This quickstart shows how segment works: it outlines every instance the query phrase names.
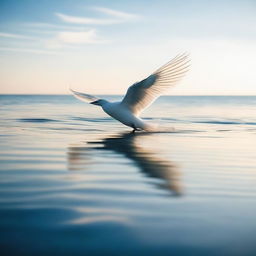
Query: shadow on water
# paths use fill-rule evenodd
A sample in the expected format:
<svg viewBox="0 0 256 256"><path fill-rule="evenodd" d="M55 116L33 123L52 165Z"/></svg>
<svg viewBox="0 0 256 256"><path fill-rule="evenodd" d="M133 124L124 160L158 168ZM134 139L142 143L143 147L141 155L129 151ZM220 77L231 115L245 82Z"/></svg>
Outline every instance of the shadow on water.
<svg viewBox="0 0 256 256"><path fill-rule="evenodd" d="M156 178L160 182L155 182L157 188L167 190L172 193L172 195L178 196L182 195L182 186L180 180L181 174L178 165L174 162L163 158L158 156L155 152L147 148L140 146L139 144L144 136L150 136L150 133L142 133L128 133L120 134L116 136L107 137L101 140L102 141L89 142L91 147L69 147L68 154L68 162L69 170L79 170L79 165L81 169L86 170L90 161L90 156L92 151L96 150L105 151L105 150L114 152L124 156L126 158L133 161L135 165L139 168L140 172L147 177ZM150 184L153 180L148 180Z"/></svg>

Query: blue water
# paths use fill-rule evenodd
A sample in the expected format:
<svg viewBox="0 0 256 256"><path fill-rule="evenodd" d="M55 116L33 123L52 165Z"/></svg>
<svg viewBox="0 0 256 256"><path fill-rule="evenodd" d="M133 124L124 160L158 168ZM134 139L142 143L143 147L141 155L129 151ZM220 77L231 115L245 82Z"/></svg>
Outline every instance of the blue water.
<svg viewBox="0 0 256 256"><path fill-rule="evenodd" d="M141 132L130 134L131 129L110 118L98 107L81 102L71 96L13 95L0 95L0 111L1 115L0 132L0 239L1 255L252 255L256 253L256 119L256 96L163 96L142 114L148 122L158 123L162 131L151 133ZM120 96L103 96L111 100L119 100Z"/></svg>

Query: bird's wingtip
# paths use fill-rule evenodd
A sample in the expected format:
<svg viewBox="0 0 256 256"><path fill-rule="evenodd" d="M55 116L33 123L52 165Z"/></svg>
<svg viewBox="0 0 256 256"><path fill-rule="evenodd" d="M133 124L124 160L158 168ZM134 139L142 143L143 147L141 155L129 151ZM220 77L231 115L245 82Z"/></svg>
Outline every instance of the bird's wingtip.
<svg viewBox="0 0 256 256"><path fill-rule="evenodd" d="M73 93L74 94L76 94L76 90L75 92L71 87L69 87L69 91Z"/></svg>

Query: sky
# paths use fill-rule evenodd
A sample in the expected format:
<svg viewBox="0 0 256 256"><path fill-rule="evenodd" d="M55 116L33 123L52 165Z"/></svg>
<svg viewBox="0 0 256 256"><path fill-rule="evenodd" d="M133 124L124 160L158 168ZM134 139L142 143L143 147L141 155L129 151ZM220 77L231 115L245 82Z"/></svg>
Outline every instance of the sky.
<svg viewBox="0 0 256 256"><path fill-rule="evenodd" d="M0 0L0 94L69 94L69 87L90 94L124 94L129 86L135 82L145 78L162 65L178 54L185 52L190 53L191 65L190 70L185 78L169 91L169 95L256 95L256 0L217 0L213 1L201 0L143 0L137 1L111 0Z"/></svg>

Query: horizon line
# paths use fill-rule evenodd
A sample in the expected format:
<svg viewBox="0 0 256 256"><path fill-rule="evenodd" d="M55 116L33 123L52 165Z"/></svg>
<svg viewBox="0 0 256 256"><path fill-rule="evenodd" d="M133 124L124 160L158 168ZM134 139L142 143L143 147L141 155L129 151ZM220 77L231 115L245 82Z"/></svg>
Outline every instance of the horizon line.
<svg viewBox="0 0 256 256"><path fill-rule="evenodd" d="M73 94L61 93L60 94L56 93L46 94L48 93L0 93L0 96L52 96L73 96ZM165 94L158 97L173 96L198 96L196 97L203 96L247 96L245 97L252 96L256 96L256 94ZM93 94L96 96L124 96L124 94Z"/></svg>

